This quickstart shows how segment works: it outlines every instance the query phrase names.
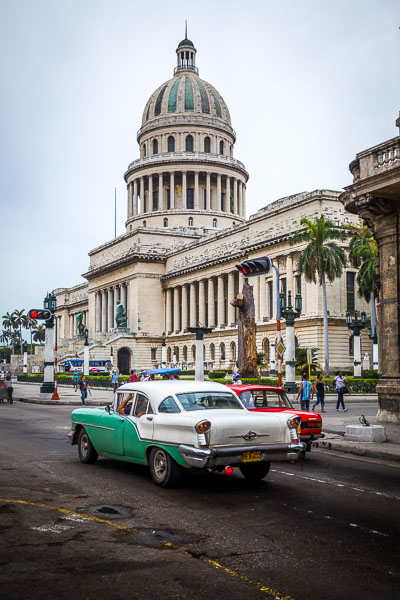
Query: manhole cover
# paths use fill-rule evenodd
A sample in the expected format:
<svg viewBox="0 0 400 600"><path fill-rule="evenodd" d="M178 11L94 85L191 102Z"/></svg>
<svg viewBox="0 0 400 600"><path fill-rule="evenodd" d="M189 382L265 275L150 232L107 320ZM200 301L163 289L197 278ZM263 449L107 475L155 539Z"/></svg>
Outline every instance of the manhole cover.
<svg viewBox="0 0 400 600"><path fill-rule="evenodd" d="M115 506L104 504L93 507L90 512L95 515L99 515L104 517L113 518L126 518L130 516L130 514L126 508L118 506Z"/></svg>

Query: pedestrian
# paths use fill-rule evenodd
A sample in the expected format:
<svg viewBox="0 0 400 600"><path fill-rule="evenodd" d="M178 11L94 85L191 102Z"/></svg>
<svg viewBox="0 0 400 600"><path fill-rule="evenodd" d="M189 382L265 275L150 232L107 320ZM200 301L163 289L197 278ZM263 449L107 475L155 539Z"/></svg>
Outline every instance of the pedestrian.
<svg viewBox="0 0 400 600"><path fill-rule="evenodd" d="M311 394L311 389L312 387L310 381L308 381L308 374L303 372L302 378L302 382L300 383L299 390L297 396L298 401L300 397L300 405L302 410L309 411L309 407Z"/></svg>
<svg viewBox="0 0 400 600"><path fill-rule="evenodd" d="M348 380L343 376L342 371L338 371L338 373L334 380L338 397L336 408L338 412L341 404L343 412L349 410L345 406L343 396L347 389L346 385Z"/></svg>
<svg viewBox="0 0 400 600"><path fill-rule="evenodd" d="M325 402L324 398L325 394L325 390L323 378L323 374L321 372L317 378L312 389L312 401L314 396L314 393L316 393L316 400L312 407L312 411L314 411L316 406L321 405L321 412L325 412Z"/></svg>
<svg viewBox="0 0 400 600"><path fill-rule="evenodd" d="M137 377L135 372L132 369L130 372L130 380L131 382L135 382L137 381Z"/></svg>
<svg viewBox="0 0 400 600"><path fill-rule="evenodd" d="M79 373L76 368L73 373L73 382L75 389L77 388L78 384L79 377Z"/></svg>
<svg viewBox="0 0 400 600"><path fill-rule="evenodd" d="M11 404L13 403L13 398L12 396L13 392L13 388L11 380L11 375L8 374L6 377L5 382L6 389L7 391L8 403Z"/></svg>
<svg viewBox="0 0 400 600"><path fill-rule="evenodd" d="M113 369L111 376L111 382L113 386L113 390L115 394L116 389L117 391L119 381L118 378L118 374L116 369Z"/></svg>
<svg viewBox="0 0 400 600"><path fill-rule="evenodd" d="M239 372L237 371L233 373L233 384L238 385L242 385L242 383Z"/></svg>
<svg viewBox="0 0 400 600"><path fill-rule="evenodd" d="M88 390L90 390L90 387L86 379L87 378L84 374L79 382L77 387L79 387L81 395L81 400L83 405L86 405L86 399L88 394ZM76 387L75 392L77 389Z"/></svg>

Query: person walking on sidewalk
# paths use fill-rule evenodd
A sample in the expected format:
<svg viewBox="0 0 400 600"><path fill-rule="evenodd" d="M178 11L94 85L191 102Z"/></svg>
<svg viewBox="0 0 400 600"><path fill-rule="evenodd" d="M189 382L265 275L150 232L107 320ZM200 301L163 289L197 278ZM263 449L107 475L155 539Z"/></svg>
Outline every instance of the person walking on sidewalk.
<svg viewBox="0 0 400 600"><path fill-rule="evenodd" d="M88 394L88 390L90 390L90 387L86 379L86 375L83 375L76 389L74 390L76 391L78 387L79 387L81 395L81 400L83 405L86 405L86 399Z"/></svg>
<svg viewBox="0 0 400 600"><path fill-rule="evenodd" d="M76 368L73 372L73 382L75 389L77 388L79 379L79 374Z"/></svg>
<svg viewBox="0 0 400 600"><path fill-rule="evenodd" d="M113 388L114 394L118 386L119 381L118 377L118 374L116 369L113 369L111 376L111 382L113 386Z"/></svg>
<svg viewBox="0 0 400 600"><path fill-rule="evenodd" d="M305 373L303 373L297 397L298 401L300 397L300 405L302 410L309 411L309 407L311 395L311 389L312 387L310 381L308 381L308 375Z"/></svg>
<svg viewBox="0 0 400 600"><path fill-rule="evenodd" d="M324 398L325 394L325 389L323 379L323 375L324 374L320 373L317 378L313 387L312 392L312 401L314 396L314 393L316 393L316 400L312 407L312 411L314 411L316 406L321 405L321 412L325 412L325 402Z"/></svg>
<svg viewBox="0 0 400 600"><path fill-rule="evenodd" d="M341 404L343 411L344 412L348 410L345 406L343 398L344 393L346 389L347 379L343 376L342 371L339 371L337 376L334 379L335 384L338 397L336 408L337 412L338 411Z"/></svg>
<svg viewBox="0 0 400 600"><path fill-rule="evenodd" d="M6 391L7 391L8 403L11 404L13 403L13 398L12 396L13 392L13 388L11 379L11 375L8 374L6 377L5 381Z"/></svg>

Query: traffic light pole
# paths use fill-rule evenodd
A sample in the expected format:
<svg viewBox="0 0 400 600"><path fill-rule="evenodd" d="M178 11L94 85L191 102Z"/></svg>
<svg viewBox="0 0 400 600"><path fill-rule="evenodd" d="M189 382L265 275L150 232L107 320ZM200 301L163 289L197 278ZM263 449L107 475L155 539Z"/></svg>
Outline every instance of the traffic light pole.
<svg viewBox="0 0 400 600"><path fill-rule="evenodd" d="M277 348L280 340L281 340L281 330L280 307L280 275L278 266L274 263L272 263L272 267L275 269L276 277L276 290L277 312L277 338L275 348ZM282 388L282 356L278 353L276 353L276 357L278 369L278 386Z"/></svg>
<svg viewBox="0 0 400 600"><path fill-rule="evenodd" d="M54 356L54 391L51 398L53 400L60 400L57 389L58 373L58 358L57 354L58 348L57 344L58 338L58 329L57 318L58 317L54 316L55 326L55 333Z"/></svg>

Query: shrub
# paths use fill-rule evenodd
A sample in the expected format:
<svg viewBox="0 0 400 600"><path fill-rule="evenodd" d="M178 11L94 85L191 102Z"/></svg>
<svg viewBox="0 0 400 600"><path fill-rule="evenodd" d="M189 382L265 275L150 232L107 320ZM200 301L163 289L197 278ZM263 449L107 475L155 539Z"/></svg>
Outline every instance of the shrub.
<svg viewBox="0 0 400 600"><path fill-rule="evenodd" d="M210 371L208 374L209 379L223 379L228 371L224 370L218 370L220 371L215 370L217 371Z"/></svg>

